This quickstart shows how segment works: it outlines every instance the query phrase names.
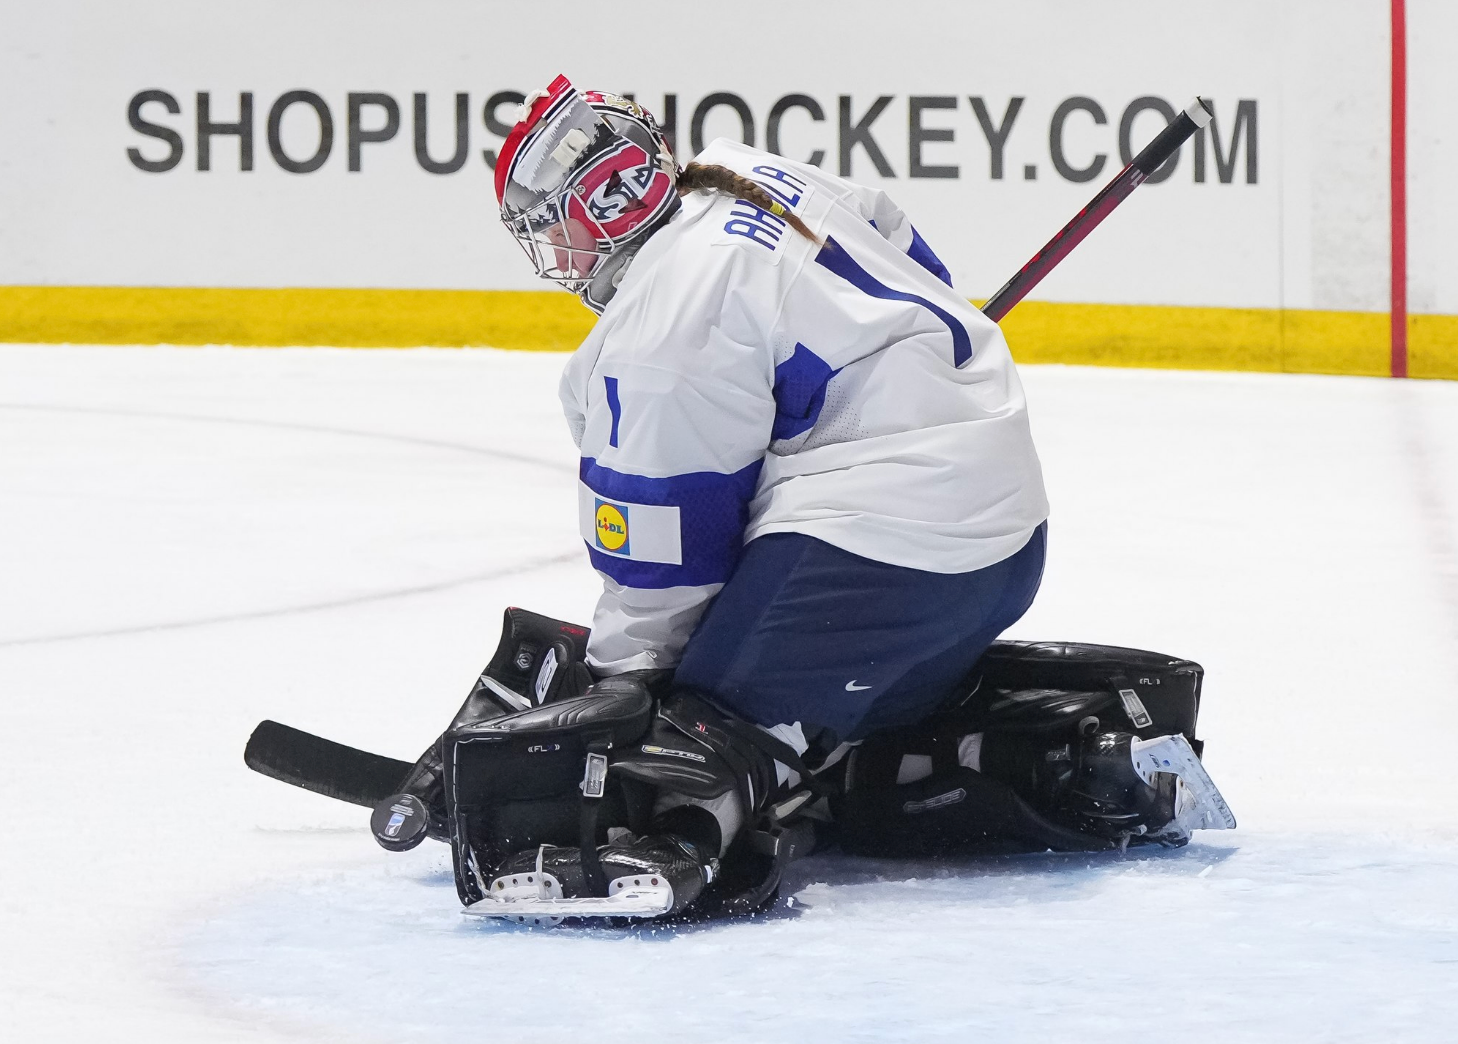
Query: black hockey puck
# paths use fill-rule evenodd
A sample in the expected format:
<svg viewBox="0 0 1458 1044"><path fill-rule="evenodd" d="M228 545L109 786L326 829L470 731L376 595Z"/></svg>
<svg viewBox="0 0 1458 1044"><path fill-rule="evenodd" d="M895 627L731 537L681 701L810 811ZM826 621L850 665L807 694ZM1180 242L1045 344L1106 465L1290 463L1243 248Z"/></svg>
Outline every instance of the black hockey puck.
<svg viewBox="0 0 1458 1044"><path fill-rule="evenodd" d="M381 801L375 808L371 817L371 828L376 841L388 851L401 852L414 848L427 836L428 814L423 802L412 794L398 794Z"/></svg>

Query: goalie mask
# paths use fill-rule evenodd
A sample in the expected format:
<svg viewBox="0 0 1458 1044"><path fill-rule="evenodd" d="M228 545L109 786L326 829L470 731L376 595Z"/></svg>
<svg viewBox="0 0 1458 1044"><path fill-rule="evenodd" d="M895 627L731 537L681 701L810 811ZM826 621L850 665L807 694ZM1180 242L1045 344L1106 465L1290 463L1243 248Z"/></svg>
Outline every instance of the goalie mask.
<svg viewBox="0 0 1458 1044"><path fill-rule="evenodd" d="M676 168L663 135L648 112L625 98L596 92L580 93L561 75L544 91L535 92L524 101L519 119L505 141L495 168L495 185L504 225L526 252L539 276L552 280L575 293L594 311L601 312L612 296L629 260L645 240L677 209Z"/></svg>

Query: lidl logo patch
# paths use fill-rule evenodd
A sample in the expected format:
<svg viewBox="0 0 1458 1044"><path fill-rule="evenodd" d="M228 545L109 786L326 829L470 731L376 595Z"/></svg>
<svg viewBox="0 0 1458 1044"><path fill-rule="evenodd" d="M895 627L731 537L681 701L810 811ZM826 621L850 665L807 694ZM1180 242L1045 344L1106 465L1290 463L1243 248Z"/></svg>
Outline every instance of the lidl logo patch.
<svg viewBox="0 0 1458 1044"><path fill-rule="evenodd" d="M613 504L597 499L595 514L595 540L600 549L623 555L630 555L628 511L627 506Z"/></svg>

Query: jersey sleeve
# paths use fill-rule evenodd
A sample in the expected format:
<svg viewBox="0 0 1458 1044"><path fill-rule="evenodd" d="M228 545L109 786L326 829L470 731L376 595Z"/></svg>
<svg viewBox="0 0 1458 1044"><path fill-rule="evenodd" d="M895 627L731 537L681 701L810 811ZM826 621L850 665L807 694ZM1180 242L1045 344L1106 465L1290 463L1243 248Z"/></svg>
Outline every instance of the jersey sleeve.
<svg viewBox="0 0 1458 1044"><path fill-rule="evenodd" d="M737 561L775 415L771 367L762 346L738 342L715 322L684 323L681 315L670 323L662 350L647 344L626 352L604 351L586 381L579 491L579 522L593 565L605 580L588 649L589 664L602 673L675 665L706 604L728 578ZM631 327L624 334L654 335Z"/></svg>

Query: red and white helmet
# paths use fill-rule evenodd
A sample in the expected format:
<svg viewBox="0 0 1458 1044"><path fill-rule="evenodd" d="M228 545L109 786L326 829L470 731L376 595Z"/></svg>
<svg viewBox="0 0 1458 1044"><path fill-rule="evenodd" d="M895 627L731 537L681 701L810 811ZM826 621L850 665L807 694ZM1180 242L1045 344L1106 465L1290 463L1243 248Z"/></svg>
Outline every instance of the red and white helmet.
<svg viewBox="0 0 1458 1044"><path fill-rule="evenodd" d="M558 76L546 90L535 92L524 101L519 118L503 145L495 170L495 184L503 223L529 256L537 273L578 294L594 310L601 311L615 288L616 278L637 246L677 208L676 167L664 137L650 114L631 100L599 92L579 93L564 76Z"/></svg>

